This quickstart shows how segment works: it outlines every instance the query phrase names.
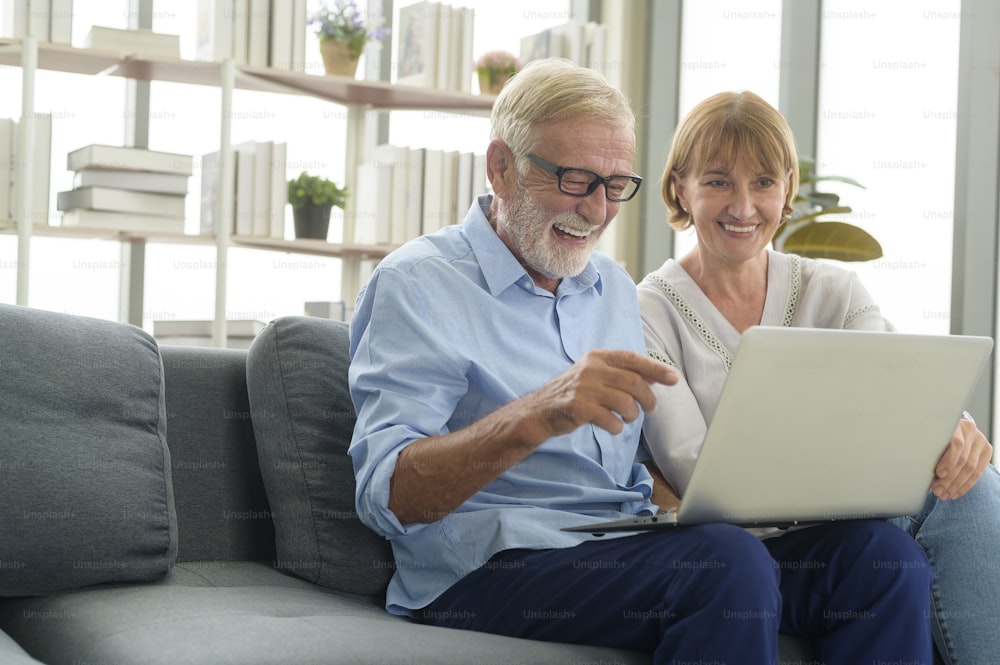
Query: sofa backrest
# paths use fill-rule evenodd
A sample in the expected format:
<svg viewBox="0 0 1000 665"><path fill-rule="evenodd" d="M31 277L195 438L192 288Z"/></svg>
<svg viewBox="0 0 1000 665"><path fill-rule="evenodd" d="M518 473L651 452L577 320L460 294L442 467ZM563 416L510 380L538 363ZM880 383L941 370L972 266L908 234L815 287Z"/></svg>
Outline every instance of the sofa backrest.
<svg viewBox="0 0 1000 665"><path fill-rule="evenodd" d="M248 402L246 379L246 350L164 345L160 347L166 384L167 439L170 451L179 540L178 561L273 560L275 556L273 524L261 477Z"/></svg>

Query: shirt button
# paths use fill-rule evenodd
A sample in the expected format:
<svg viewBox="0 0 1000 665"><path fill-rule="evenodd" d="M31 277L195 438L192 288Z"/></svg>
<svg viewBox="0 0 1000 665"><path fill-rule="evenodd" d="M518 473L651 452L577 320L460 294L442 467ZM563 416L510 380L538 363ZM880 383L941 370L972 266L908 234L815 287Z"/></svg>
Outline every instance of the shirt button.
<svg viewBox="0 0 1000 665"><path fill-rule="evenodd" d="M529 280L525 280L523 283L524 288L526 289L530 289L532 285L531 281Z"/></svg>

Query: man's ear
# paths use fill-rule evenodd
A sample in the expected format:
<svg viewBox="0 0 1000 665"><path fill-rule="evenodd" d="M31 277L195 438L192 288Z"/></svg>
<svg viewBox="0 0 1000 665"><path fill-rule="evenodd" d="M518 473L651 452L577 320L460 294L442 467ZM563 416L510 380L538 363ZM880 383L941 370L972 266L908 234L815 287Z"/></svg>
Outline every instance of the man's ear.
<svg viewBox="0 0 1000 665"><path fill-rule="evenodd" d="M499 140L492 140L488 146L486 156L486 174L495 195L500 198L504 198L515 189L517 176L513 153L507 145Z"/></svg>

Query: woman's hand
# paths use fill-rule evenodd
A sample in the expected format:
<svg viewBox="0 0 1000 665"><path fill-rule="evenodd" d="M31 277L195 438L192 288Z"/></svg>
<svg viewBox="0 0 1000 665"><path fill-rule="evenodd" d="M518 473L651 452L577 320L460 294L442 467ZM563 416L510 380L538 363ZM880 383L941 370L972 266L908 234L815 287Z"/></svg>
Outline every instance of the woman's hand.
<svg viewBox="0 0 1000 665"><path fill-rule="evenodd" d="M993 450L991 444L971 420L962 419L959 424L946 450L935 469L936 477L931 486L931 491L939 498L945 500L957 499L966 493L975 484L990 462Z"/></svg>

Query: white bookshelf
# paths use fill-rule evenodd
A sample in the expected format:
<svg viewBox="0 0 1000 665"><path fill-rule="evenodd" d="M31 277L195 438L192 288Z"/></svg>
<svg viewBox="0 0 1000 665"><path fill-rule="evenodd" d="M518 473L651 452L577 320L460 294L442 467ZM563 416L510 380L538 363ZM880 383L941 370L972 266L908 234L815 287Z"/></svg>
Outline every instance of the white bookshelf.
<svg viewBox="0 0 1000 665"><path fill-rule="evenodd" d="M22 39L0 38L0 65L22 69L22 118L31 118L34 113L34 82L36 70L49 70L89 76L116 76L142 81L159 81L213 87L222 91L221 115L220 176L224 185L233 167L230 146L230 124L233 89L241 89L312 97L345 107L348 122L344 148L346 186L353 187L363 148L359 143L366 134L366 117L370 111L401 110L443 111L488 116L494 97L333 76L322 76L269 68L237 65L232 61L212 62L159 58L45 42L29 37ZM318 240L230 236L232 210L219 210L219 231L214 235L167 234L31 224L26 211L16 211L14 220L0 220L0 233L18 234L17 304L28 304L28 254L32 236L115 240L123 242L215 245L217 253L214 341L221 346L226 338L226 255L230 247L245 247L261 250L341 258L342 264L342 300L352 302L361 286L362 263L383 257L395 247L387 245L365 245L353 243L353 201L348 199L342 243L330 243ZM33 127L29 121L19 125L26 146L31 144ZM31 152L18 162L25 173L31 173ZM23 201L26 177L15 179Z"/></svg>

